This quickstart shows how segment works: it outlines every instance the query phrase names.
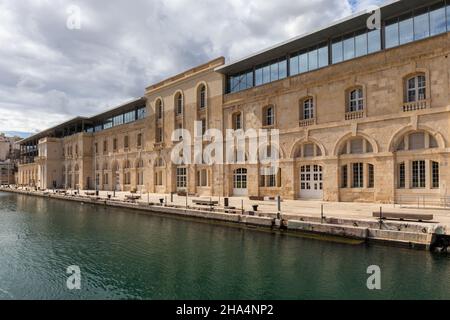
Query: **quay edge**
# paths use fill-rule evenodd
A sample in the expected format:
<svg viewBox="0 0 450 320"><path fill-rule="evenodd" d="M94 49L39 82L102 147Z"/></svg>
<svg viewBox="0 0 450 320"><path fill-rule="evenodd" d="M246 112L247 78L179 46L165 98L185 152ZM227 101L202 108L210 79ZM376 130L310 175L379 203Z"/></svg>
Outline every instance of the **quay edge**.
<svg viewBox="0 0 450 320"><path fill-rule="evenodd" d="M376 243L389 246L408 248L418 250L433 250L444 239L448 239L445 226L436 223L432 224L411 223L396 221L382 222L380 230L380 222L376 220L340 219L328 217L321 222L321 218L304 216L298 217L282 217L281 221L275 218L216 212L197 209L199 208L163 205L151 203L134 203L104 199L98 199L94 197L66 196L36 191L28 191L9 189L0 189L0 192L15 193L24 195L83 203L87 203L95 205L135 210L142 213L168 215L226 224L245 227L249 227L276 232L281 232L287 235L311 236L325 240L355 244L368 243Z"/></svg>

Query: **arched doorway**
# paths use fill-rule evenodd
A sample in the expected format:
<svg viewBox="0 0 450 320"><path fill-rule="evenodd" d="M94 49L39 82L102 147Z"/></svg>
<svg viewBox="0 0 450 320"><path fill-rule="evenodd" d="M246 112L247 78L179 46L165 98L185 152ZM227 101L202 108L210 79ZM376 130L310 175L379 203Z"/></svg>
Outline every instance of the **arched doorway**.
<svg viewBox="0 0 450 320"><path fill-rule="evenodd" d="M315 199L319 200L323 199L323 167L319 165L303 165L300 169L300 199Z"/></svg>
<svg viewBox="0 0 450 320"><path fill-rule="evenodd" d="M248 194L247 181L248 183L247 176L247 169L243 168L240 168L233 171L233 195L236 196L247 196Z"/></svg>

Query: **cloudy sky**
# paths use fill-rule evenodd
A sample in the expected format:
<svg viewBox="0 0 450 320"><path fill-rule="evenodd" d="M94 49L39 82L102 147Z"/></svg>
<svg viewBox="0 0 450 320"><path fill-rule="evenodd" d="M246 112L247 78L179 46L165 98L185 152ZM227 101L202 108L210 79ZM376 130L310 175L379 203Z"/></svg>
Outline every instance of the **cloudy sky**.
<svg viewBox="0 0 450 320"><path fill-rule="evenodd" d="M164 78L222 55L229 61L245 56L277 43L299 35L366 8L372 4L382 4L382 0L115 0L0 0L0 131L36 132L78 115L90 116L144 94L145 87ZM81 29L71 29L67 27L68 22L76 22L72 5L80 9Z"/></svg>

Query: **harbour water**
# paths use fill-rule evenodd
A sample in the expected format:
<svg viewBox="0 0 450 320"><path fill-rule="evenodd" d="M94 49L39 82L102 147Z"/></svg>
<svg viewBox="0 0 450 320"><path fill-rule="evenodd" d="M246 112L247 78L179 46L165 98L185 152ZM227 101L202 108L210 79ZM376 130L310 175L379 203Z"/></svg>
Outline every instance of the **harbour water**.
<svg viewBox="0 0 450 320"><path fill-rule="evenodd" d="M450 256L390 247L341 244L273 233L155 215L145 215L129 210L81 204L14 194L0 193L0 299L450 299ZM367 268L373 265L381 267L381 290L370 291L367 287ZM81 269L81 290L67 289L67 267L76 265Z"/></svg>

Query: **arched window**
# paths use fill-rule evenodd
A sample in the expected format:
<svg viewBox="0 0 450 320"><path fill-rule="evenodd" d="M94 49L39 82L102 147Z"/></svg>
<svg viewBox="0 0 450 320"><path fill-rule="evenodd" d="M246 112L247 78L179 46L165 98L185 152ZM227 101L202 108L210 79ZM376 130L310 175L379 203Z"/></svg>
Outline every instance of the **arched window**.
<svg viewBox="0 0 450 320"><path fill-rule="evenodd" d="M374 151L372 144L366 139L361 137L355 137L357 138L352 138L347 140L342 146L339 154L341 155L352 154L360 154L373 153Z"/></svg>
<svg viewBox="0 0 450 320"><path fill-rule="evenodd" d="M165 163L162 157L160 157L156 159L155 162L155 167L162 168L166 167L165 166Z"/></svg>
<svg viewBox="0 0 450 320"><path fill-rule="evenodd" d="M363 111L364 109L364 96L363 89L360 87L349 90L348 95L348 101L347 112L352 112Z"/></svg>
<svg viewBox="0 0 450 320"><path fill-rule="evenodd" d="M305 142L297 147L294 153L294 158L305 158L318 157L322 156L322 151L321 149L316 143L312 142Z"/></svg>
<svg viewBox="0 0 450 320"><path fill-rule="evenodd" d="M79 166L77 163L75 166L75 172L78 172L79 170Z"/></svg>
<svg viewBox="0 0 450 320"><path fill-rule="evenodd" d="M199 109L203 109L206 108L207 104L206 90L206 86L202 84L199 88L198 95L198 105Z"/></svg>
<svg viewBox="0 0 450 320"><path fill-rule="evenodd" d="M106 161L103 165L103 170L108 170L109 168L108 164Z"/></svg>
<svg viewBox="0 0 450 320"><path fill-rule="evenodd" d="M397 143L396 151L418 150L425 149L430 149L439 147L436 139L432 135L427 132L421 131L416 132L408 133L401 138Z"/></svg>
<svg viewBox="0 0 450 320"><path fill-rule="evenodd" d="M126 160L124 164L124 169L130 169L131 165L130 167L130 161L128 160Z"/></svg>
<svg viewBox="0 0 450 320"><path fill-rule="evenodd" d="M183 97L181 93L180 92L176 94L175 99L175 109L176 115L182 115L183 113L184 106Z"/></svg>
<svg viewBox="0 0 450 320"><path fill-rule="evenodd" d="M161 99L158 99L156 103L156 115L158 120L164 119L163 118L164 111L163 108L163 104Z"/></svg>
<svg viewBox="0 0 450 320"><path fill-rule="evenodd" d="M136 163L136 168L141 169L144 167L144 161L141 159L139 159Z"/></svg>
<svg viewBox="0 0 450 320"><path fill-rule="evenodd" d="M405 99L407 103L414 102L422 101L427 99L426 94L426 78L424 74L420 74L414 76L407 79L405 85L406 86L405 93Z"/></svg>
<svg viewBox="0 0 450 320"><path fill-rule="evenodd" d="M315 111L314 102L313 98L307 98L300 101L300 120L310 120L315 118Z"/></svg>
<svg viewBox="0 0 450 320"><path fill-rule="evenodd" d="M263 125L266 126L274 126L275 124L275 109L273 105L268 105L270 106L266 106L263 110Z"/></svg>

